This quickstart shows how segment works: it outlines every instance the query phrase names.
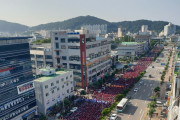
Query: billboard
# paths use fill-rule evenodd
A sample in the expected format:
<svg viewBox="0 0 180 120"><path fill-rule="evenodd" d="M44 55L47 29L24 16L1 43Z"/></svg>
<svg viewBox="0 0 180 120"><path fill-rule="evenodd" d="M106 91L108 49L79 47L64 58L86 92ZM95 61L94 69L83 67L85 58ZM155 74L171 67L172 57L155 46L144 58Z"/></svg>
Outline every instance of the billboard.
<svg viewBox="0 0 180 120"><path fill-rule="evenodd" d="M18 94L21 94L28 91L32 89L34 89L34 83L35 82L31 81L29 82L28 82L18 86L17 87Z"/></svg>

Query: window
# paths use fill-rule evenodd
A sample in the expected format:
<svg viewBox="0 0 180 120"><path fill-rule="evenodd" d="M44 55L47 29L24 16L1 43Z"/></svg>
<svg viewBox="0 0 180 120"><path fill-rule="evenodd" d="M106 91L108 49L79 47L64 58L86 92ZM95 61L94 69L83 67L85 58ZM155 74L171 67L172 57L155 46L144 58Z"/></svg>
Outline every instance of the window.
<svg viewBox="0 0 180 120"><path fill-rule="evenodd" d="M72 78L72 75L70 75L70 78Z"/></svg>
<svg viewBox="0 0 180 120"><path fill-rule="evenodd" d="M52 95L54 92L54 90L52 90Z"/></svg>
<svg viewBox="0 0 180 120"><path fill-rule="evenodd" d="M59 55L59 51L56 51L56 55Z"/></svg>
<svg viewBox="0 0 180 120"><path fill-rule="evenodd" d="M66 78L67 81L68 77L68 75Z"/></svg>
<svg viewBox="0 0 180 120"><path fill-rule="evenodd" d="M61 43L65 43L65 38L61 38Z"/></svg>
<svg viewBox="0 0 180 120"><path fill-rule="evenodd" d="M64 88L64 85L61 87Z"/></svg>
<svg viewBox="0 0 180 120"><path fill-rule="evenodd" d="M49 96L49 93L46 93L46 96Z"/></svg>
<svg viewBox="0 0 180 120"><path fill-rule="evenodd" d="M60 58L57 58L57 62L59 65L60 62Z"/></svg>
<svg viewBox="0 0 180 120"><path fill-rule="evenodd" d="M57 91L59 91L59 87L58 86Z"/></svg>
<svg viewBox="0 0 180 120"><path fill-rule="evenodd" d="M51 86L54 86L54 83L51 83Z"/></svg>
<svg viewBox="0 0 180 120"><path fill-rule="evenodd" d="M62 78L61 80L63 83L64 79L64 78Z"/></svg>
<svg viewBox="0 0 180 120"><path fill-rule="evenodd" d="M45 85L45 89L49 88L48 87L48 85Z"/></svg>
<svg viewBox="0 0 180 120"><path fill-rule="evenodd" d="M65 45L61 45L61 49L66 49L66 46Z"/></svg>
<svg viewBox="0 0 180 120"><path fill-rule="evenodd" d="M68 88L67 93L69 93L69 89Z"/></svg>
<svg viewBox="0 0 180 120"><path fill-rule="evenodd" d="M62 56L62 59L65 60L66 60L66 56Z"/></svg>
<svg viewBox="0 0 180 120"><path fill-rule="evenodd" d="M50 55L46 55L45 58L48 59L52 59L52 56Z"/></svg>
<svg viewBox="0 0 180 120"><path fill-rule="evenodd" d="M59 80L57 80L56 83L59 84Z"/></svg>
<svg viewBox="0 0 180 120"><path fill-rule="evenodd" d="M58 37L55 37L55 40L58 40Z"/></svg>
<svg viewBox="0 0 180 120"><path fill-rule="evenodd" d="M71 91L73 91L73 87L71 87Z"/></svg>
<svg viewBox="0 0 180 120"><path fill-rule="evenodd" d="M59 49L59 43L55 43L56 49Z"/></svg>
<svg viewBox="0 0 180 120"><path fill-rule="evenodd" d="M68 83L65 85L68 86Z"/></svg>
<svg viewBox="0 0 180 120"><path fill-rule="evenodd" d="M71 85L73 83L71 80Z"/></svg>

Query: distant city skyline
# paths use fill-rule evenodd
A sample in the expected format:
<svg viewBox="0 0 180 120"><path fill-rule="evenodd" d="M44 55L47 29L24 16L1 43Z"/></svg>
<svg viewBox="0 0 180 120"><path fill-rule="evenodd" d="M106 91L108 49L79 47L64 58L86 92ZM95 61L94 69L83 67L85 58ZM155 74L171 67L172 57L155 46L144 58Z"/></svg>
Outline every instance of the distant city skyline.
<svg viewBox="0 0 180 120"><path fill-rule="evenodd" d="M111 0L113 1L105 0L93 0L89 1L79 0L42 0L4 0L0 0L1 4L0 5L0 20L5 20L9 22L13 22L23 24L29 26L35 26L41 24L45 24L50 22L54 22L63 21L72 18L80 16L84 16L89 15L97 17L111 22L132 21L141 19L145 19L149 20L158 21L158 20L172 22L173 24L180 25L180 17L178 12L179 10L180 0L175 0L171 1L167 0L150 0L152 1L146 0Z"/></svg>

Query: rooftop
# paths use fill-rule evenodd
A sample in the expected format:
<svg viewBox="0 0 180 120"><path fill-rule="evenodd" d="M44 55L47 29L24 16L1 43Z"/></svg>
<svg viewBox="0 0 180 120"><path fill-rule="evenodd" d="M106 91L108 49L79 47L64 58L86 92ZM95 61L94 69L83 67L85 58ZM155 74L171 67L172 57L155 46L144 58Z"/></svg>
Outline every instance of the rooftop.
<svg viewBox="0 0 180 120"><path fill-rule="evenodd" d="M66 73L70 71L64 70L59 70L61 71L56 71L56 74L51 75L47 76L37 76L40 77L34 80L35 81L40 82L44 82L54 78L58 76ZM42 70L46 71L48 70L44 69Z"/></svg>
<svg viewBox="0 0 180 120"><path fill-rule="evenodd" d="M137 42L122 42L121 45L137 45Z"/></svg>
<svg viewBox="0 0 180 120"><path fill-rule="evenodd" d="M32 38L32 36L28 36L30 37L0 37L0 40L11 40L24 39Z"/></svg>

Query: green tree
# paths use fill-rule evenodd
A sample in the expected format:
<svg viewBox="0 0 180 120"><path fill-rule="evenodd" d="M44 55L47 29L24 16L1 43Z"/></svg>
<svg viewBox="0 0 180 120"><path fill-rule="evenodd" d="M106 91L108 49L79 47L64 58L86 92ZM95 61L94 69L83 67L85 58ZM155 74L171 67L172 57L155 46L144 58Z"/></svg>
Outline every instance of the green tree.
<svg viewBox="0 0 180 120"><path fill-rule="evenodd" d="M86 95L86 91L84 90L83 90L79 93L82 95Z"/></svg>
<svg viewBox="0 0 180 120"><path fill-rule="evenodd" d="M65 107L69 106L70 105L70 101L67 99L65 99L64 102Z"/></svg>
<svg viewBox="0 0 180 120"><path fill-rule="evenodd" d="M48 119L44 114L40 114L39 119L40 120L48 120Z"/></svg>
<svg viewBox="0 0 180 120"><path fill-rule="evenodd" d="M103 116L107 116L111 111L109 108L105 108L104 110L103 108L102 114Z"/></svg>
<svg viewBox="0 0 180 120"><path fill-rule="evenodd" d="M123 94L118 94L115 98L116 101L120 101L124 96Z"/></svg>
<svg viewBox="0 0 180 120"><path fill-rule="evenodd" d="M159 86L155 88L154 87L154 91L155 93L160 92L160 87Z"/></svg>

